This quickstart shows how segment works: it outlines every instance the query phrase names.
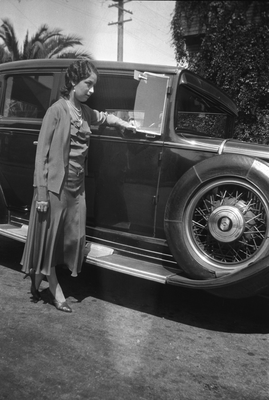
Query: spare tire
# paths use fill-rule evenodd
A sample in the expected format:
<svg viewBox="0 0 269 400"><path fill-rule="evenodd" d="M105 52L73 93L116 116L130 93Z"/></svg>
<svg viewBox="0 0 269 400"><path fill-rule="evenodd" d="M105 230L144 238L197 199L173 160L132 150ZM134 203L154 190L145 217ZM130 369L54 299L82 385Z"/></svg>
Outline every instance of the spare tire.
<svg viewBox="0 0 269 400"><path fill-rule="evenodd" d="M176 261L189 277L197 279L210 279L245 268L251 263L259 261L269 253L269 165L261 160L245 156L228 154L230 155L220 155L203 161L195 165L181 177L171 192L165 209L164 226L166 236L169 247Z"/></svg>

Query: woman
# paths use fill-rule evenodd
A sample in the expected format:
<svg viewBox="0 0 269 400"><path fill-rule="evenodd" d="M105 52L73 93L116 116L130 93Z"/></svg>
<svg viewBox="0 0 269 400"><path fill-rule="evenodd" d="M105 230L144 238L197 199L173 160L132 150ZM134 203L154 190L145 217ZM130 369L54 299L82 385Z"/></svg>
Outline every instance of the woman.
<svg viewBox="0 0 269 400"><path fill-rule="evenodd" d="M65 85L61 92L62 97L48 109L42 123L37 146L34 179L34 192L27 238L21 263L23 272L31 278L31 291L34 301L40 300L39 286L45 275L47 279L52 302L57 309L66 312L73 312L66 300L57 278L55 267L60 264L66 264L74 277L80 272L84 257L86 214L84 179L84 167L89 145L90 125L106 124L134 130L132 125L112 115L94 110L83 104L94 91L94 86L97 81L98 73L93 64L85 59L74 61L67 70L65 76Z"/></svg>

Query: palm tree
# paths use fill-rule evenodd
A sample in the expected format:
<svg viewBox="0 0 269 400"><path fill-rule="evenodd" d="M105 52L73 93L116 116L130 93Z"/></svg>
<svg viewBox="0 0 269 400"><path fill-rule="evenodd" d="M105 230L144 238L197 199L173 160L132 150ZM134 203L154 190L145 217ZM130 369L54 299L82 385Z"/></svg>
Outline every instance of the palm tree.
<svg viewBox="0 0 269 400"><path fill-rule="evenodd" d="M88 52L78 49L74 49L75 46L82 46L82 40L80 37L73 35L63 35L60 29L56 29L50 30L46 24L42 25L36 33L29 39L29 34L27 33L24 40L22 50L20 50L17 38L12 23L7 19L2 19L3 24L0 27L0 39L2 39L3 43L0 47L0 62L23 60L23 59L50 58L92 58Z"/></svg>

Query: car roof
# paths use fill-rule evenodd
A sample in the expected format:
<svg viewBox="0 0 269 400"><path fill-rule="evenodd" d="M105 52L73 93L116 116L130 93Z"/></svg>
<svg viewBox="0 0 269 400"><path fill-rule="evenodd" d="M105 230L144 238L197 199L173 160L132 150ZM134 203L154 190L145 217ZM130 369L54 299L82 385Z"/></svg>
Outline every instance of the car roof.
<svg viewBox="0 0 269 400"><path fill-rule="evenodd" d="M109 70L122 71L126 71L140 70L155 73L170 74L174 74L178 73L182 69L175 66L148 64L138 63L122 62L114 61L94 60L90 61L95 65L97 69ZM18 61L14 61L6 63L0 64L0 72L8 71L25 70L34 68L45 69L66 69L71 63L75 61L74 59L63 59L60 58L56 59L33 59Z"/></svg>

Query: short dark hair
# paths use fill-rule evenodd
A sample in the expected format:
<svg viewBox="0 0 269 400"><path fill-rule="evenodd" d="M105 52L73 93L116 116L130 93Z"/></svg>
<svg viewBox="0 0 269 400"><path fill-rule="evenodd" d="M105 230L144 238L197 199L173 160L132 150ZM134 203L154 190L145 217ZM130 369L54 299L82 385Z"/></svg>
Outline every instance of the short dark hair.
<svg viewBox="0 0 269 400"><path fill-rule="evenodd" d="M67 69L65 75L65 85L60 91L62 96L64 97L68 97L71 90L74 84L76 85L78 83L82 80L87 78L93 74L95 74L98 78L98 71L97 69L92 62L88 59L78 59L71 63L69 67Z"/></svg>

